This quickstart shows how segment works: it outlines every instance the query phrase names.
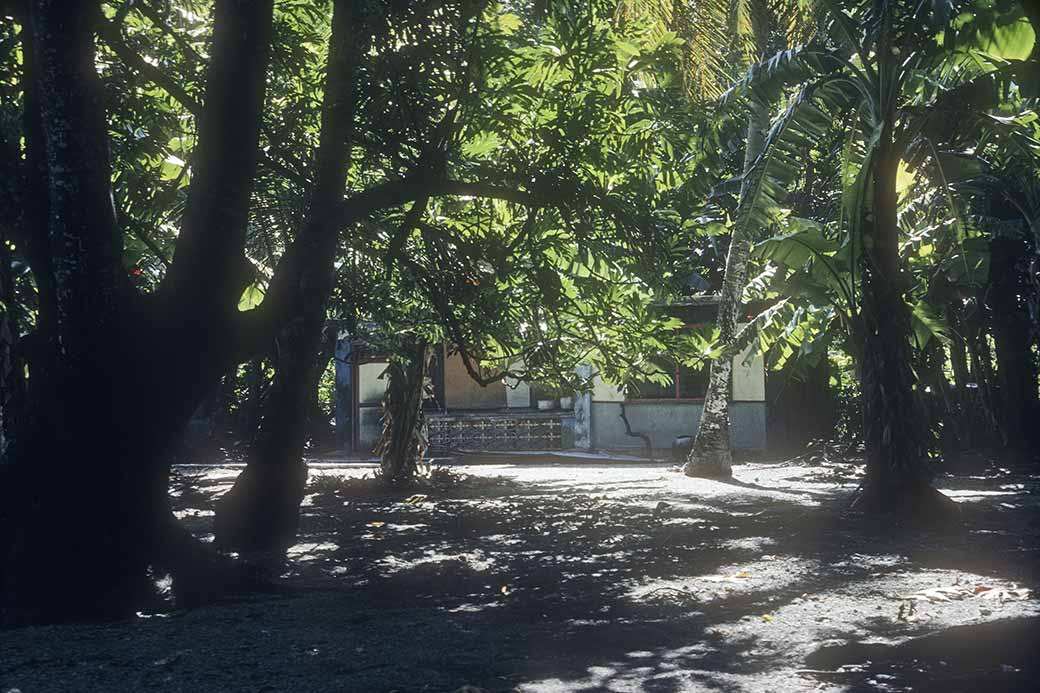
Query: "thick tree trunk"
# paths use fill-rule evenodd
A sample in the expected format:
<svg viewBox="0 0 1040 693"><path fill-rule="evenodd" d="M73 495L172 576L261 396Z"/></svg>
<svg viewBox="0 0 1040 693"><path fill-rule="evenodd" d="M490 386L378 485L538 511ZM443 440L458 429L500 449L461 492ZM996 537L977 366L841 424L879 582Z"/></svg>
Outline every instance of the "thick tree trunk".
<svg viewBox="0 0 1040 693"><path fill-rule="evenodd" d="M870 232L872 247L864 261L862 311L865 342L863 352L862 383L867 470L863 502L886 503L907 498L911 490L927 486L931 478L927 467L928 451L924 433L925 421L914 385L909 339L910 316L902 295L902 286L906 283L899 270L897 226L895 216L895 176L898 157L877 156L874 180L875 192Z"/></svg>
<svg viewBox="0 0 1040 693"><path fill-rule="evenodd" d="M95 70L91 28L99 10L88 2L64 3L43 0L33 4L31 17L42 118L48 161L50 213L48 230L56 293L56 333L61 343L61 361L47 392L42 393L31 422L3 457L3 536L0 545L4 568L0 605L8 618L17 606L20 615L49 620L78 615L122 615L131 595L141 592L149 548L155 544L154 487L162 481L147 462L142 464L128 447L140 441L123 416L134 395L121 369L127 363L128 285L120 265L122 248L109 195L109 168L103 94ZM84 459L84 451L93 450L95 459ZM156 451L145 445L145 460ZM90 445L100 435L104 445Z"/></svg>
<svg viewBox="0 0 1040 693"><path fill-rule="evenodd" d="M167 296L161 311L134 294L122 267L122 242L112 205L103 91L94 66L93 28L101 15L97 4L84 1L37 0L31 4L31 26L34 42L31 82L39 86L40 120L46 145L49 215L46 235L49 242L32 268L39 287L53 286L53 334L61 352L48 366L53 374L31 370L31 410L14 445L8 446L0 465L0 621L29 622L116 618L133 614L150 592L149 568L160 565L174 572L174 591L192 583L180 563L191 553L180 540L175 550L168 540L175 534L168 505L166 454L195 407L233 358L224 320L186 322L180 318L191 313L178 298ZM210 83L210 92L260 90L253 114L231 108L235 131L258 132L271 4L218 2L213 54L214 67L230 61L249 68L235 72L236 86ZM251 167L226 171L226 179L252 181ZM141 399L160 392L161 407L143 407ZM34 129L27 90L27 134ZM221 139L219 128L211 129L205 140ZM218 227L213 234L234 233L234 229ZM225 212L235 202L222 200Z"/></svg>
<svg viewBox="0 0 1040 693"><path fill-rule="evenodd" d="M234 485L218 502L214 524L215 542L222 548L250 552L287 548L294 542L299 523L299 505L303 497L308 472L302 457L307 431L307 408L310 401L310 390L318 385L313 352L318 346L310 325L303 323L298 328L301 333L290 336L285 353L278 359L274 381L264 403L259 432L251 447L246 467L236 480Z"/></svg>
<svg viewBox="0 0 1040 693"><path fill-rule="evenodd" d="M899 255L896 180L900 154L893 141L892 120L886 119L875 155L872 183L873 193L872 204L864 213L864 242L862 308L861 314L864 340L861 371L866 459L866 477L853 506L859 510L943 520L953 514L951 502L932 488L930 483L934 473L929 462L929 435L924 412L915 383L910 342L911 317L903 296L907 286ZM888 46L882 45L879 49L888 57ZM889 79L892 74L883 67L883 71Z"/></svg>
<svg viewBox="0 0 1040 693"><path fill-rule="evenodd" d="M275 311L276 316L292 316L279 323L275 347L276 378L265 403L260 433L254 445L246 468L217 506L214 529L219 545L245 551L281 550L294 543L299 521L299 505L303 497L307 471L302 459L312 398L321 374L317 362L326 310L334 279L334 262L339 226L337 220L349 158L349 146L354 124L354 93L358 59L366 46L362 8L348 0L336 0L334 8L315 187L304 228L283 257L262 308Z"/></svg>
<svg viewBox="0 0 1040 693"><path fill-rule="evenodd" d="M732 380L732 358L728 354L710 363L709 380L700 420L693 446L684 468L685 475L694 477L727 478L732 476L732 455L730 445L729 403ZM731 236L721 290L717 321L720 332L719 342L727 347L732 344L737 332L737 322L741 305L741 298L747 279L747 265L757 229L735 226ZM761 153L769 123L768 109L757 101L752 103L747 128L744 170L749 170ZM749 194L747 182L742 185L741 196Z"/></svg>

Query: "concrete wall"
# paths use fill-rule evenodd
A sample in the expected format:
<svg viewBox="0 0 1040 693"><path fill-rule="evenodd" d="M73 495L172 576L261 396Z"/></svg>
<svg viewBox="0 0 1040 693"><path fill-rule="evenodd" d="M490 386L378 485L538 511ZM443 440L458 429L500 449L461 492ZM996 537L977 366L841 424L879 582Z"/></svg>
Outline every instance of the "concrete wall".
<svg viewBox="0 0 1040 693"><path fill-rule="evenodd" d="M763 357L760 353L751 359L747 359L754 345L750 345L733 359L732 384L732 400L739 402L744 401L765 401L765 370Z"/></svg>
<svg viewBox="0 0 1040 693"><path fill-rule="evenodd" d="M695 435L701 414L702 404L698 402L641 402L635 401L626 403L626 414L633 431L648 434L655 449L669 449L675 437L682 435ZM731 402L730 407L730 431L731 445L736 449L763 449L766 444L766 411L764 402ZM592 444L595 449L639 449L643 447L641 439L625 435L624 424L619 417L620 407L616 402L593 402L591 420Z"/></svg>
<svg viewBox="0 0 1040 693"><path fill-rule="evenodd" d="M506 399L506 406L510 408L527 408L531 406L531 387L527 382L513 378L507 378L505 391ZM518 362L510 365L510 369L518 371L523 368L523 362Z"/></svg>
<svg viewBox="0 0 1040 693"><path fill-rule="evenodd" d="M455 409L495 409L507 406L506 385L499 381L483 387L477 383L470 377L460 356L456 354L448 357L445 362L445 370L444 374L446 407L450 410Z"/></svg>
<svg viewBox="0 0 1040 693"><path fill-rule="evenodd" d="M732 386L732 398L730 404L730 432L731 444L734 449L764 449L766 444L765 372L762 355L749 359L750 346L733 359ZM626 402L626 414L633 431L648 434L655 449L670 449L675 436L696 434L703 404L698 401L644 401L634 400ZM643 447L642 439L626 435L624 425L619 416L620 410L618 402L624 401L624 397L617 387L604 381L598 375L593 378L591 397L591 447L602 449L638 449Z"/></svg>
<svg viewBox="0 0 1040 693"><path fill-rule="evenodd" d="M598 373L593 376L591 396L593 402L617 402L624 401L624 396L616 386L603 380Z"/></svg>

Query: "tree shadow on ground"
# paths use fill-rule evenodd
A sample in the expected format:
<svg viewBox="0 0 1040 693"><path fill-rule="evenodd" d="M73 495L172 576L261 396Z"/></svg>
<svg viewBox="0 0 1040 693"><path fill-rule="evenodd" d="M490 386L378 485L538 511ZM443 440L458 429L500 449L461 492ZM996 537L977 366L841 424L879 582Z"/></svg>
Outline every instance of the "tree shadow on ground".
<svg viewBox="0 0 1040 693"><path fill-rule="evenodd" d="M860 643L823 647L807 657L805 663L820 678L841 682L849 692L874 691L883 686L886 690L939 691L946 693L968 693L1036 690L1040 682L1040 662L1036 655L1040 648L1040 618L1032 617L958 626L893 645Z"/></svg>
<svg viewBox="0 0 1040 693"><path fill-rule="evenodd" d="M844 644L870 638L899 640L935 631L955 618L980 618L964 604L938 605L930 620L902 619L900 592L932 587L970 570L972 580L1035 582L1037 534L1032 480L1021 482L1018 495L986 496L964 505L966 529L917 533L846 514L847 492L830 480L856 478L853 469L809 470L799 478L816 484L794 490L763 474L744 474L744 485L690 480L661 468L554 467L542 477L527 468L515 479L444 474L442 483L391 491L352 470L349 479L323 469L304 504L300 541L284 557L268 560L301 596L271 604L267 615L303 612L306 637L326 642L306 665L323 672L324 690L451 690L469 682L491 690L569 691L802 690L817 683L868 686L879 675L898 675L901 660L892 659L891 672L864 669L860 680L836 663L832 675L797 673L803 659L824 644ZM213 498L232 480L229 473L207 475L177 503L200 535L206 535ZM961 489L990 489L1019 483L1018 479L959 481ZM349 667L332 655L350 638L362 642L349 651ZM299 687L301 671L285 671L277 681Z"/></svg>

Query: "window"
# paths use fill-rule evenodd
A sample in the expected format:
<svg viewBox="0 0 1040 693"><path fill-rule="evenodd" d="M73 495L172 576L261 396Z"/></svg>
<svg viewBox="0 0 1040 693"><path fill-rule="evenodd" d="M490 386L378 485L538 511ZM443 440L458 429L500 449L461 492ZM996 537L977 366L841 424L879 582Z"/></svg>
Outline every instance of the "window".
<svg viewBox="0 0 1040 693"><path fill-rule="evenodd" d="M672 376L671 384L662 385L645 381L630 389L627 398L631 400L698 400L703 399L706 393L708 380L708 363L699 364L695 367L685 366L670 358L662 356L654 360L657 366Z"/></svg>

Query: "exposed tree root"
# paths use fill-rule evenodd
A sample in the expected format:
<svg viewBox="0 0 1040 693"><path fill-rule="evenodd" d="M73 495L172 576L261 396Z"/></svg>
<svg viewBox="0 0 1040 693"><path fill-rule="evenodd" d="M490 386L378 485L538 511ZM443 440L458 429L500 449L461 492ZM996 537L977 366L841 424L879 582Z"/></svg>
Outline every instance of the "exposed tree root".
<svg viewBox="0 0 1040 693"><path fill-rule="evenodd" d="M253 594L285 594L288 589L267 578L254 565L234 559L195 539L188 530L171 517L164 525L156 564L173 577L173 592L178 608L192 608Z"/></svg>
<svg viewBox="0 0 1040 693"><path fill-rule="evenodd" d="M962 513L957 503L930 485L922 483L886 484L867 480L858 490L852 502L851 510L869 515L886 516L899 521L923 527L944 527L959 526L962 521Z"/></svg>
<svg viewBox="0 0 1040 693"><path fill-rule="evenodd" d="M698 452L696 448L691 453L683 469L684 474L688 477L714 479L732 479L732 458L728 448L722 451L713 451L709 453Z"/></svg>

